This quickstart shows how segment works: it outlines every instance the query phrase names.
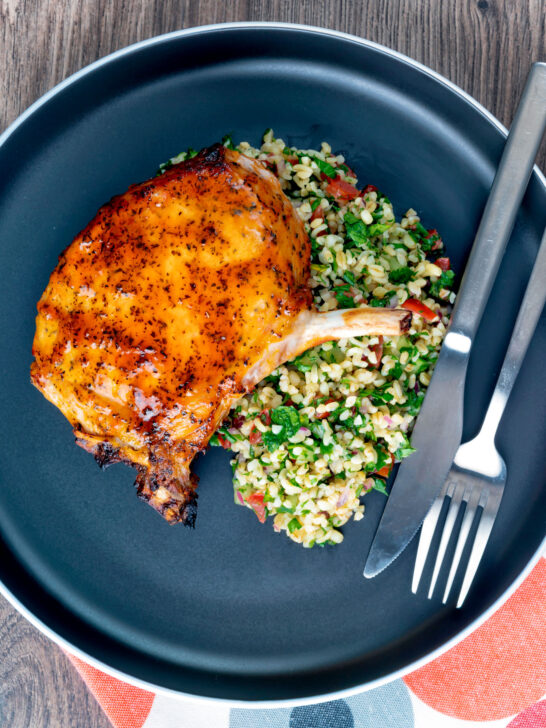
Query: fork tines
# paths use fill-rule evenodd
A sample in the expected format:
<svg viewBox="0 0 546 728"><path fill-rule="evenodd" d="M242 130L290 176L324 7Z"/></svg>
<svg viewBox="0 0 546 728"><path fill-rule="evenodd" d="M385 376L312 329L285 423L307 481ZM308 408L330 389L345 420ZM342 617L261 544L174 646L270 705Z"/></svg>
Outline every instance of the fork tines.
<svg viewBox="0 0 546 728"><path fill-rule="evenodd" d="M432 597L462 503L466 505L442 601L446 604L477 512L480 507L482 513L478 515L479 521L468 561L457 603L457 609L463 604L475 575L490 535L500 502L500 497L495 488L490 488L485 483L467 482L464 477L458 478L452 474L446 481L442 490L423 522L420 535L412 583L412 592L416 594L441 514L444 500L449 498L449 505L434 566L433 573L428 593L428 599Z"/></svg>

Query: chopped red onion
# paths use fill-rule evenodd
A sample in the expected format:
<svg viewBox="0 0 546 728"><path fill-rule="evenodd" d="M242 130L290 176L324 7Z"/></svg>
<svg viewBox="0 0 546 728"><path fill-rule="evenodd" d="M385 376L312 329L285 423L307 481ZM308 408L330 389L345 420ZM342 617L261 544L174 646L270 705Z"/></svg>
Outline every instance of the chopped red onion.
<svg viewBox="0 0 546 728"><path fill-rule="evenodd" d="M351 491L350 487L346 486L340 496L337 502L337 506L335 507L340 507L344 505L348 501Z"/></svg>

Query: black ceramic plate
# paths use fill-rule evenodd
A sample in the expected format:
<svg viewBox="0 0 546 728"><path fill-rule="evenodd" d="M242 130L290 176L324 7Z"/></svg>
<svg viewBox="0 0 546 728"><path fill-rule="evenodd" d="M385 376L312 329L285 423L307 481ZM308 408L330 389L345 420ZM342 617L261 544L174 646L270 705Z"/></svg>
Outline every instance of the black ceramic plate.
<svg viewBox="0 0 546 728"><path fill-rule="evenodd" d="M28 382L35 307L59 254L105 200L155 173L158 163L189 146L200 148L233 131L236 139L258 143L264 128L271 127L290 144L311 148L325 139L345 154L363 184L374 183L394 201L397 214L414 205L427 226L440 229L457 272L463 268L504 141L504 129L478 105L446 81L408 59L365 41L318 29L269 25L237 25L194 29L143 42L84 69L38 102L2 137L0 149L0 195L2 375L0 526L0 572L6 594L49 635L133 681L187 694L244 701L318 699L332 693L374 685L414 666L468 631L510 590L536 557L543 536L546 493L542 453L546 439L545 392L546 325L541 321L497 437L509 474L504 500L477 580L462 610L409 593L415 545L375 580L363 580L362 567L385 500L379 493L366 497L366 519L344 528L345 541L335 548L305 550L259 523L251 511L234 506L228 454L216 448L198 460L199 508L196 531L168 525L134 494L134 470L119 465L101 473L92 458L74 445L69 424ZM474 434L488 401L546 219L546 189L535 172L473 352L467 387L465 437ZM431 432L431 448L442 447Z"/></svg>

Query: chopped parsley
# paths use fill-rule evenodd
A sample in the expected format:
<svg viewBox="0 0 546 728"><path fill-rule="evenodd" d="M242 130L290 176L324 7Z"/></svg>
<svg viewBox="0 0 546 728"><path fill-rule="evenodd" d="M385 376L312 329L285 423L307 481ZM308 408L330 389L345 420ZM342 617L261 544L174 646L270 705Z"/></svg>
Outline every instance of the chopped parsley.
<svg viewBox="0 0 546 728"><path fill-rule="evenodd" d="M412 270L408 266L404 266L390 271L388 275L389 281L394 284L403 284L408 282L414 279L414 274Z"/></svg>
<svg viewBox="0 0 546 728"><path fill-rule="evenodd" d="M368 305L372 307L386 307L390 302L391 297L396 296L396 291L386 291L384 298L379 298L373 297L368 301Z"/></svg>
<svg viewBox="0 0 546 728"><path fill-rule="evenodd" d="M233 150L235 147L232 137L232 132L229 133L223 136L222 140L222 144L225 148Z"/></svg>
<svg viewBox="0 0 546 728"><path fill-rule="evenodd" d="M392 226L392 222L387 223L376 223L369 226L368 231L370 237L376 236L382 234Z"/></svg>
<svg viewBox="0 0 546 728"><path fill-rule="evenodd" d="M272 452L278 449L284 442L296 434L302 425L299 413L295 407L283 405L270 411L271 420L272 424L282 429L275 433L272 429L262 434L262 439L267 449Z"/></svg>
<svg viewBox="0 0 546 728"><path fill-rule="evenodd" d="M441 276L435 281L431 283L430 290L430 295L435 297L439 297L441 289L448 289L453 286L454 276L454 272L451 270L447 270L442 272Z"/></svg>

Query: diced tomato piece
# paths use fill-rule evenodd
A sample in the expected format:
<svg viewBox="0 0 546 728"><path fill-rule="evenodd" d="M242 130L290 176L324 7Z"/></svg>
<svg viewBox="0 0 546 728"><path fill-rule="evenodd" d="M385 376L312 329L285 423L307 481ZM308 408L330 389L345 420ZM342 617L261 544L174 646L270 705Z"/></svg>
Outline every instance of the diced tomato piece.
<svg viewBox="0 0 546 728"><path fill-rule="evenodd" d="M221 434L217 433L217 437L220 445L225 449L231 449L231 443L224 437Z"/></svg>
<svg viewBox="0 0 546 728"><path fill-rule="evenodd" d="M444 271L446 271L450 270L450 259L447 257L441 257L436 259L435 264L439 267Z"/></svg>
<svg viewBox="0 0 546 728"><path fill-rule="evenodd" d="M377 475L387 478L390 474L393 468L395 459L392 453L390 453L391 461L390 463L385 465L380 469L376 471Z"/></svg>
<svg viewBox="0 0 546 728"><path fill-rule="evenodd" d="M348 202L355 199L360 194L356 187L342 179L339 175L337 177L331 180L327 186L326 190L327 194L331 195L337 202L342 203Z"/></svg>
<svg viewBox="0 0 546 728"><path fill-rule="evenodd" d="M378 189L375 185L369 184L362 190L361 195L365 195L371 192L376 192L379 190Z"/></svg>
<svg viewBox="0 0 546 728"><path fill-rule="evenodd" d="M435 320L439 315L423 303L417 299L411 298L405 301L401 307L423 316L426 320L431 321Z"/></svg>
<svg viewBox="0 0 546 728"><path fill-rule="evenodd" d="M321 219L324 223L324 212L320 205L313 212L311 216L310 221L317 219ZM318 232L315 236L317 238L322 236L328 234L328 229L325 229Z"/></svg>
<svg viewBox="0 0 546 728"><path fill-rule="evenodd" d="M433 243L430 250L440 250L443 246L443 242L441 237L436 229L429 229L428 232L424 239L437 238Z"/></svg>
<svg viewBox="0 0 546 728"><path fill-rule="evenodd" d="M343 165L347 168L346 174L349 176L353 178L356 178L357 176L351 168L346 164Z"/></svg>
<svg viewBox="0 0 546 728"><path fill-rule="evenodd" d="M256 514L260 522L265 523L266 517L264 499L264 495L257 493L252 493L246 500Z"/></svg>
<svg viewBox="0 0 546 728"><path fill-rule="evenodd" d="M376 359L376 363L373 364L374 368L380 369L383 352L383 336L378 336L378 344L371 347L371 351L375 352Z"/></svg>
<svg viewBox="0 0 546 728"><path fill-rule="evenodd" d="M248 437L249 441L252 445L256 444L260 442L262 438L262 434L261 433L257 428L253 428L250 433Z"/></svg>
<svg viewBox="0 0 546 728"><path fill-rule="evenodd" d="M232 419L233 428L240 429L242 425L243 425L245 421L245 417L243 416L237 416Z"/></svg>

